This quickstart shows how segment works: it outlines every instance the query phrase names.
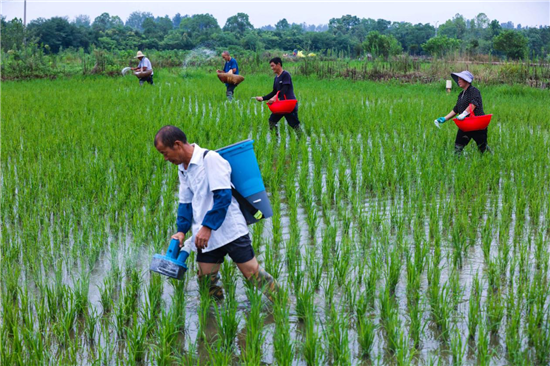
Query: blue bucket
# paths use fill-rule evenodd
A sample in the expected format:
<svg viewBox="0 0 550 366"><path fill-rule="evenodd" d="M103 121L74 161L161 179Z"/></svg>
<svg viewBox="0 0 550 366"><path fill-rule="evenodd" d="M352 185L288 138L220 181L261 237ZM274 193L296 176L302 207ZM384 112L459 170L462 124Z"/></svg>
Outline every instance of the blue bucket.
<svg viewBox="0 0 550 366"><path fill-rule="evenodd" d="M249 139L228 146L220 149L216 150L220 155L230 163L232 169L231 180L237 191L249 202L257 209L261 211L264 218L271 217L273 214L263 181L256 157L253 148L253 140Z"/></svg>

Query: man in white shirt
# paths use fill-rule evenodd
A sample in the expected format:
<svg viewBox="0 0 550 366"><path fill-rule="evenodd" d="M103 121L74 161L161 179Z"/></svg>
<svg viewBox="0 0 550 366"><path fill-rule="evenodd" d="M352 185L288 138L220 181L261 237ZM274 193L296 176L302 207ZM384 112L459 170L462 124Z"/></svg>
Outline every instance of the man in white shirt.
<svg viewBox="0 0 550 366"><path fill-rule="evenodd" d="M135 58L139 59L140 62L136 68L132 68L132 70L140 72L150 71L152 72L148 75L140 78L140 85L143 85L146 80L149 84L153 85L153 70L152 65L149 59L140 51L138 51L136 56Z"/></svg>
<svg viewBox="0 0 550 366"><path fill-rule="evenodd" d="M177 218L177 233L171 237L179 240L182 247L186 232L192 228L191 247L198 252L197 257L199 268L199 281L209 281L210 294L217 298L223 298L223 293L219 284L219 270L226 254L230 256L246 279L261 287L270 300L277 288L276 282L271 275L261 269L254 253L245 219L236 200L231 193L231 165L215 151L208 151L195 144L189 144L183 131L174 126L164 126L157 133L154 141L156 149L172 164L178 165L179 184L179 204Z"/></svg>

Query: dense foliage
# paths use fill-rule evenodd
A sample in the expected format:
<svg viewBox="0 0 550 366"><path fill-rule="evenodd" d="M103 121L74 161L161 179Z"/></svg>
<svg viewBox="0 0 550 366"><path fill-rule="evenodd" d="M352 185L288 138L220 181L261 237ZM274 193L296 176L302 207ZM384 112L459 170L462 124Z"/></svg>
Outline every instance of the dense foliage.
<svg viewBox="0 0 550 366"><path fill-rule="evenodd" d="M386 56L403 52L413 55L440 55L458 50L469 55L494 54L515 59L530 57L546 57L550 49L550 27L530 28L515 27L511 22L500 23L496 20L490 21L483 12L473 19L465 19L460 13L437 28L429 24L413 24L406 22L394 22L382 19L360 18L351 15L330 19L329 24L324 26L314 26L305 24L291 24L284 18L275 25L255 29L246 13L239 13L228 18L223 28L211 14L180 15L159 17L147 12L133 12L124 23L118 16L103 13L92 21L87 15L81 15L70 21L67 17L39 18L29 23L25 33L21 20L15 19L8 21L2 18L2 51L21 49L25 40L44 46L48 52L57 53L62 49L73 48L88 51L93 47L109 50L149 49L164 50L189 50L200 46L212 48L219 47L231 47L247 50L278 49L290 51L298 49L321 53L331 50L352 57L361 57L368 53L375 56ZM508 38L513 40L509 45Z"/></svg>

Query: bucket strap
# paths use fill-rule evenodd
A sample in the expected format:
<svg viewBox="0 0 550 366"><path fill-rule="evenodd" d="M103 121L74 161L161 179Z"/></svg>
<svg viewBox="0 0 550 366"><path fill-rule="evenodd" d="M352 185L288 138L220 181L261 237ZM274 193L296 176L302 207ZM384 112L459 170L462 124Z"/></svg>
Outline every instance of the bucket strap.
<svg viewBox="0 0 550 366"><path fill-rule="evenodd" d="M254 207L251 203L238 192L231 183L231 188L232 194L238 202L241 209L245 211L253 217L257 222L263 218L263 213L259 210ZM210 150L205 150L203 155L203 159L204 159ZM251 224L255 222L250 222L247 218L247 224Z"/></svg>

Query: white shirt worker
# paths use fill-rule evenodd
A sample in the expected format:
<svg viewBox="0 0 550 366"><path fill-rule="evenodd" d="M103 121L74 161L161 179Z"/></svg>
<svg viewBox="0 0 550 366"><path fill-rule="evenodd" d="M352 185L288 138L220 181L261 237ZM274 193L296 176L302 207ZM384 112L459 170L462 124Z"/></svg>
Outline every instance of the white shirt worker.
<svg viewBox="0 0 550 366"><path fill-rule="evenodd" d="M206 150L193 143L194 149L193 154L187 169L182 164L178 165L178 173L180 182L179 191L179 204L191 203L193 215L192 228L191 249L196 250L194 239L199 230L207 212L212 209L214 201L213 191L223 189L231 189L231 165L215 151L210 151L204 156ZM202 249L203 254L219 248L249 233L243 214L236 199L232 197L223 224L216 230L212 230L211 235L206 248Z"/></svg>

